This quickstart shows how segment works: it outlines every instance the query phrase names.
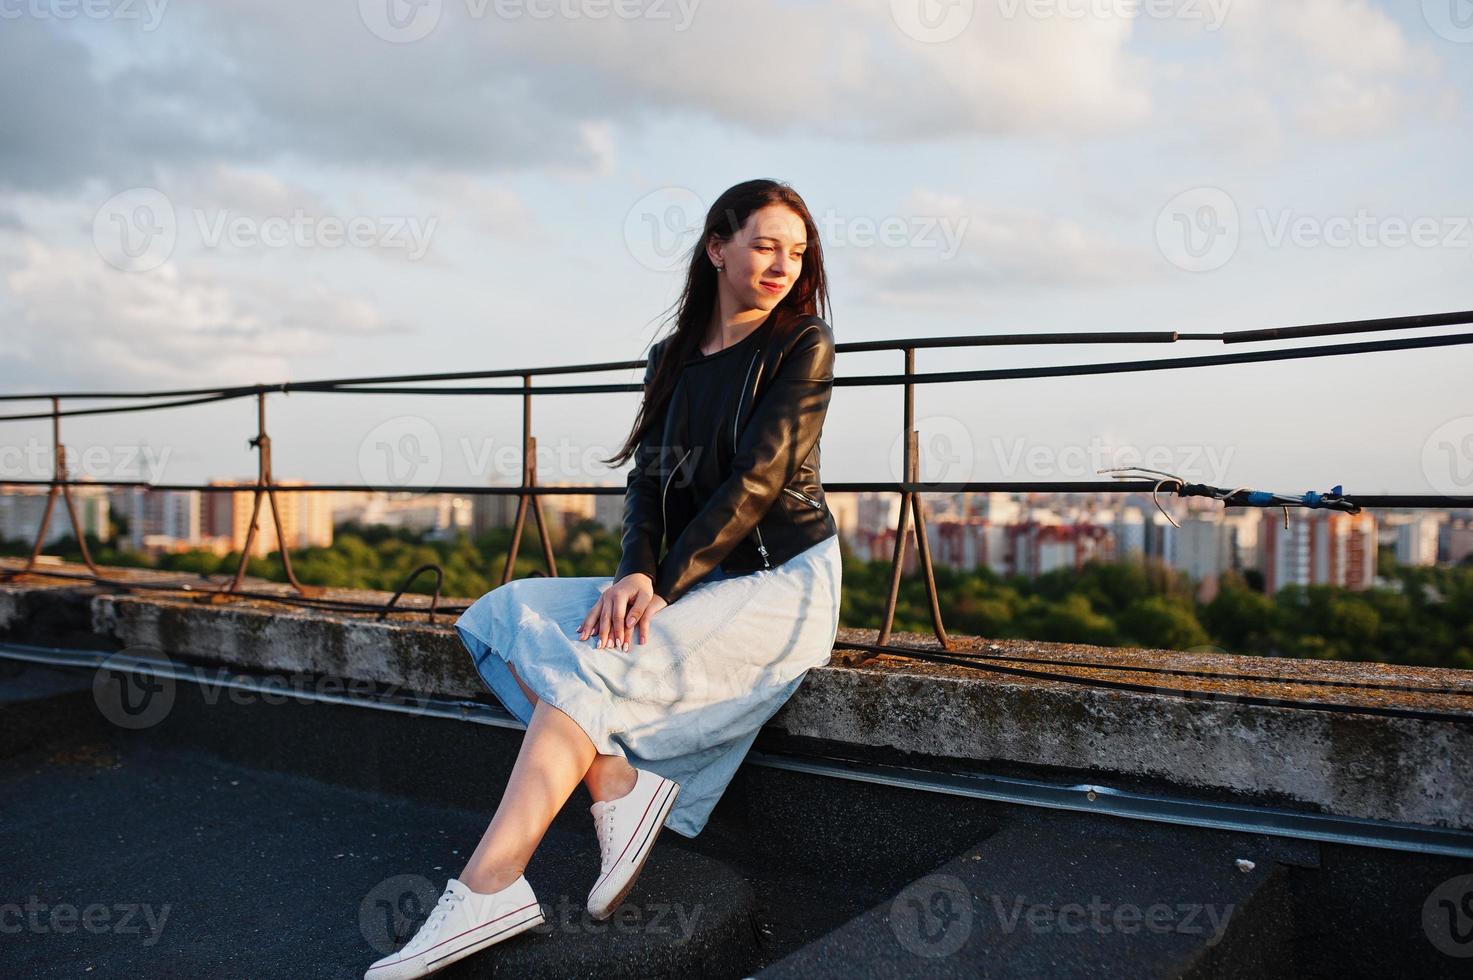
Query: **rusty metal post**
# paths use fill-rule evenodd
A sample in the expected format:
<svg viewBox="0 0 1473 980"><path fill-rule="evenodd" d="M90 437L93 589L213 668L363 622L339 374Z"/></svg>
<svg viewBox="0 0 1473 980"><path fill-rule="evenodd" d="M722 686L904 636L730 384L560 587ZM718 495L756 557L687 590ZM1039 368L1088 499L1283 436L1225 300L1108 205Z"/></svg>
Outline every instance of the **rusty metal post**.
<svg viewBox="0 0 1473 980"><path fill-rule="evenodd" d="M506 584L511 581L529 503L536 521L548 575L556 577L557 573L556 564L539 495L522 492L518 496L518 505L513 525L511 538L500 584ZM522 476L521 483L523 489L536 486L536 439L531 433L531 374L523 374Z"/></svg>
<svg viewBox="0 0 1473 980"><path fill-rule="evenodd" d="M902 489L888 592L876 643L884 646L890 641L906 550L910 517L914 517L918 552L923 578L926 586L934 631L943 649L952 649L953 645L944 629L926 530L922 501L919 491ZM914 418L914 384L908 383L904 386L903 419L905 438L903 445L902 478L905 483L919 483L919 443ZM905 375L915 374L915 349L907 346L904 350Z"/></svg>
<svg viewBox="0 0 1473 980"><path fill-rule="evenodd" d="M218 593L224 595L238 590L245 575L252 545L256 536L263 495L269 498L279 551L282 558L284 574L292 588L301 596L318 597L325 594L325 587L300 583L296 578L290 562L289 546L284 533L277 497L272 484L274 480L271 457L271 441L266 429L266 391L260 388L257 392L258 435L248 443L258 451L258 474L253 490L252 513L238 566L232 581Z"/></svg>
<svg viewBox="0 0 1473 980"><path fill-rule="evenodd" d="M102 577L102 570L95 563L90 553L69 486L66 481L70 479L65 448L61 441L60 426L60 406L58 397L50 397L52 407L53 472L42 517L30 555L25 565L11 575L23 575L34 567L40 556L58 492L62 494L83 560L94 576Z"/></svg>
<svg viewBox="0 0 1473 980"><path fill-rule="evenodd" d="M918 553L927 590L933 629L943 650L954 648L944 628L928 540L922 496L918 491L910 494L913 509ZM919 454L918 433L912 428L907 436L911 446L910 460L912 469L907 479L913 482L919 482Z"/></svg>

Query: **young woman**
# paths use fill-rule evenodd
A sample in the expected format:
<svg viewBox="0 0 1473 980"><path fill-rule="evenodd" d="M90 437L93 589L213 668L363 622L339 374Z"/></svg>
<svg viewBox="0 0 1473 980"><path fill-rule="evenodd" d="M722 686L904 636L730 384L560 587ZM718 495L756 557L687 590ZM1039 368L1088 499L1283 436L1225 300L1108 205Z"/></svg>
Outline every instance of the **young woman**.
<svg viewBox="0 0 1473 980"><path fill-rule="evenodd" d="M458 878L452 878L428 919L404 948L369 967L367 980L419 977L544 922L540 907L523 873L537 845L579 782L587 786L602 862L586 904L593 918L606 919L629 892L662 826L688 837L697 836L762 726L798 688L809 668L828 662L838 627L841 569L837 530L819 479L819 441L833 382L834 339L818 309L829 304L817 230L803 199L785 183L758 179L731 187L711 206L692 255L673 330L652 346L645 368L643 402L626 443L610 464L636 459L626 488L620 565L614 577L534 577L512 581L480 597L455 624L485 683L528 728L497 811Z"/></svg>

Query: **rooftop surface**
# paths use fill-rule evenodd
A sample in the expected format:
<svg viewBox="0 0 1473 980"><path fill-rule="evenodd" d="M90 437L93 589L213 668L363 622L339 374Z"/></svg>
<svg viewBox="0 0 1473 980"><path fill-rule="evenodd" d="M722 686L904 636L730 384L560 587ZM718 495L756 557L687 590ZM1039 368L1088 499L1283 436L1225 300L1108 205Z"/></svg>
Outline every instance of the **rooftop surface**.
<svg viewBox="0 0 1473 980"><path fill-rule="evenodd" d="M450 976L1156 976L1459 975L1458 923L1437 918L1473 869L1467 759L1472 685L1460 672L957 638L988 669L839 651L771 721L699 838L666 833L619 918L597 925L581 909L598 858L583 789L574 793L527 872L550 924L445 971ZM515 756L521 731L480 684L443 617L329 614L267 602L217 605L54 580L0 582L0 795L7 860L0 870L0 901L19 928L0 945L0 975L352 977L408 935L485 827ZM136 729L109 719L97 662L117 653L153 662L151 676L172 692L163 717ZM356 678L376 693L349 701L265 695L264 681Z"/></svg>

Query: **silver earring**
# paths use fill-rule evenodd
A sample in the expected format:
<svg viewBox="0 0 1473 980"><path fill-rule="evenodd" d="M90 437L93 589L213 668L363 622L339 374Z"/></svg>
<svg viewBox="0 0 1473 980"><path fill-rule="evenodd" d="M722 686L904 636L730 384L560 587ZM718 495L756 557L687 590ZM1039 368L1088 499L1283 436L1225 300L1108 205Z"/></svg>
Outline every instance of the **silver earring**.
<svg viewBox="0 0 1473 980"><path fill-rule="evenodd" d="M720 272L725 268L721 265L716 265L715 267L716 271Z"/></svg>

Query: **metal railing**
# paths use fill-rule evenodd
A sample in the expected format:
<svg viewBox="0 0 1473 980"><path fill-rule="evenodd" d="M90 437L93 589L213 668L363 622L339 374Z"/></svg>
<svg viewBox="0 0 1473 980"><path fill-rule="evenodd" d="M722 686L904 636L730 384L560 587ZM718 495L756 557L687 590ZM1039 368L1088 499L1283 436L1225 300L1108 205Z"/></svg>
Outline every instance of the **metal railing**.
<svg viewBox="0 0 1473 980"><path fill-rule="evenodd" d="M426 611L432 624L438 611L443 569L432 563L415 569L386 604L327 597L323 587L301 583L294 574L275 493L382 490L367 484L277 484L274 480L266 411L268 395L279 393L520 396L522 400L521 484L515 487L415 485L395 486L395 491L465 495L516 494L518 503L500 583L510 582L529 508L536 520L546 574L557 576L557 564L540 498L544 493L625 494L620 485L537 486L536 439L532 431L532 396L642 391L641 383L533 385L543 375L595 373L644 367L643 360L517 369L363 377L144 392L63 392L39 394L0 394L0 401L49 400L50 411L0 415L0 422L51 419L54 469L49 480L0 480L5 485L47 485L47 500L30 556L22 567L0 569L0 580L28 574L94 582L116 588L185 592L202 601L227 602L234 598L272 600L338 611L377 611L381 620L395 607L412 581L427 571L438 577ZM922 494L975 492L1158 493L1165 487L1178 496L1212 497L1227 506L1274 506L1287 507L1329 508L1354 513L1363 508L1473 507L1473 497L1432 494L1344 494L1340 490L1289 497L1241 488L1226 490L1159 472L1143 480L921 483L919 434L915 428L914 395L917 385L1144 372L1473 344L1473 333L1366 341L1198 356L1066 365L920 373L914 367L918 349L994 346L1158 344L1201 341L1241 344L1473 324L1471 311L1212 333L1150 332L1084 332L933 337L837 344L837 353L894 351L903 354L903 373L837 377L834 386L903 387L903 480L825 483L826 492L893 492L901 496L885 606L875 643L836 643L874 655L912 649L889 644L909 542L913 533L934 631L942 650L956 649L945 628L927 536ZM122 580L107 577L91 557L71 492L73 486L142 488L150 491L253 492L252 515L236 572L227 584ZM257 435L248 442L256 450L257 474L253 484L216 485L72 479L61 432L62 418L186 407L243 398L256 400ZM283 570L294 595L244 590L242 584L259 524L262 497L270 499ZM62 496L89 575L36 568L58 496ZM519 377L520 386L444 386L444 382ZM115 407L62 408L63 399L138 402Z"/></svg>

